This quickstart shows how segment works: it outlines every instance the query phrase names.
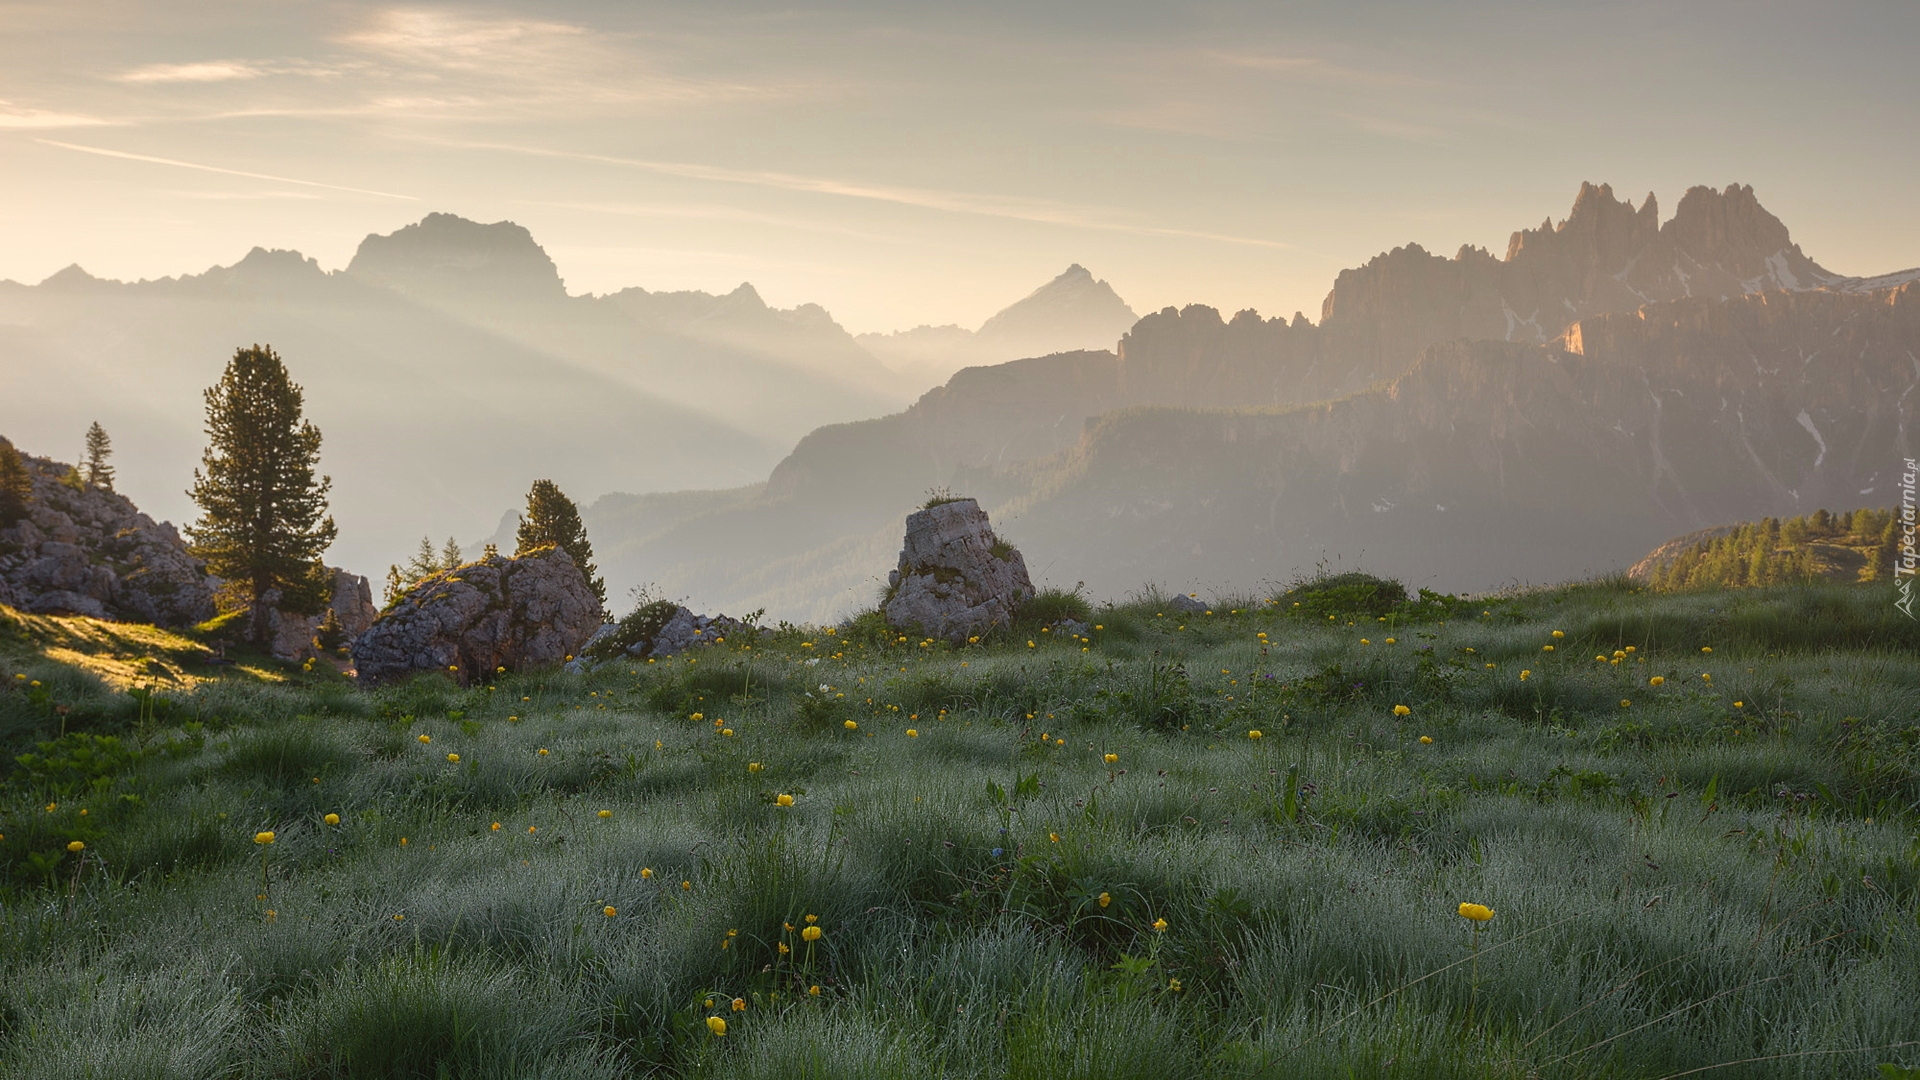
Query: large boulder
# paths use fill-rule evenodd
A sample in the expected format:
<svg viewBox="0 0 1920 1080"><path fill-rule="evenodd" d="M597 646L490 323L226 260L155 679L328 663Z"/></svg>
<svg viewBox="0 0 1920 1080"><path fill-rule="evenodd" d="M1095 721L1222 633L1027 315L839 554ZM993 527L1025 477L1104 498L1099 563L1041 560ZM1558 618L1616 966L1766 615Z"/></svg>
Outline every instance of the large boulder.
<svg viewBox="0 0 1920 1080"><path fill-rule="evenodd" d="M573 560L560 548L545 548L513 559L496 555L427 577L381 615L352 644L359 680L373 686L418 671L449 672L464 684L499 669L522 670L559 664L571 658L604 622L600 603Z"/></svg>
<svg viewBox="0 0 1920 1080"><path fill-rule="evenodd" d="M173 525L151 519L120 494L80 482L74 470L62 463L25 454L21 456L32 481L32 495L25 517L0 531L0 601L35 613L83 615L172 626L191 625L214 616L214 586L202 562L190 555Z"/></svg>
<svg viewBox="0 0 1920 1080"><path fill-rule="evenodd" d="M328 609L335 617L349 642L368 630L379 615L368 579L337 567L329 567L333 579L331 599ZM277 658L294 662L319 654L314 641L327 614L307 615L290 612L271 607L269 611L269 651Z"/></svg>
<svg viewBox="0 0 1920 1080"><path fill-rule="evenodd" d="M894 628L957 642L1010 623L1019 605L1035 593L1025 562L1018 550L995 535L986 514L974 499L964 498L935 504L909 516L898 566L890 575L888 596L882 608L887 623Z"/></svg>

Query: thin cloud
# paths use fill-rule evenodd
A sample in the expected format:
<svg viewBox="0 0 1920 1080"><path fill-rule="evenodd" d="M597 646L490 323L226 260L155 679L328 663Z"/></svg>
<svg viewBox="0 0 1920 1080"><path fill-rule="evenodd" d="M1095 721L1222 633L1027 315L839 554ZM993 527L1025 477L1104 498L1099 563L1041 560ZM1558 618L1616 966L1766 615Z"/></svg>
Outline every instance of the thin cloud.
<svg viewBox="0 0 1920 1080"><path fill-rule="evenodd" d="M68 143L49 139L35 139L40 143L73 151L106 157L144 162L219 174L403 200L418 201L414 196L232 169L165 158Z"/></svg>
<svg viewBox="0 0 1920 1080"><path fill-rule="evenodd" d="M140 84L165 83L209 83L255 79L266 73L258 66L245 62L220 60L173 64L152 64L133 69L116 76L117 81Z"/></svg>
<svg viewBox="0 0 1920 1080"><path fill-rule="evenodd" d="M664 175L808 193L825 194L947 212L1127 234L1192 239L1228 244L1300 251L1296 245L1268 239L1111 221L1088 215L1086 208L920 188L882 186L778 172L736 169L692 163L660 161L494 143L448 142L452 146L630 167Z"/></svg>
<svg viewBox="0 0 1920 1080"><path fill-rule="evenodd" d="M111 122L100 118L14 106L5 100L0 100L0 129L48 129L75 127L108 126Z"/></svg>

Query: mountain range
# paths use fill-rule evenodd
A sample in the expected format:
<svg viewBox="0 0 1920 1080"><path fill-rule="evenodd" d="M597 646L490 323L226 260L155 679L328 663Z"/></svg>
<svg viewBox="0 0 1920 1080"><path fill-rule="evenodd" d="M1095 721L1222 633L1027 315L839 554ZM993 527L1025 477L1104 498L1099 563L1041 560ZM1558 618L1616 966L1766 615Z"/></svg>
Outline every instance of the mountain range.
<svg viewBox="0 0 1920 1080"><path fill-rule="evenodd" d="M1588 183L1565 220L1514 233L1503 258L1470 246L1445 259L1408 244L1338 275L1316 322L1193 306L1147 314L1109 351L1077 351L963 370L898 414L813 430L760 483L724 490L602 497L584 515L611 584L653 586L707 604L826 619L869 601L891 561L904 513L937 487L977 496L1042 579L1114 597L1149 582L1233 592L1329 564L1355 565L1450 590L1482 590L1622 569L1668 536L1730 521L1893 499L1890 475L1913 448L1920 372L1920 268L1866 279L1831 273L1805 255L1748 186L1689 189L1664 223L1651 193L1638 207Z"/></svg>
<svg viewBox="0 0 1920 1080"><path fill-rule="evenodd" d="M436 213L390 234L367 236L345 269L329 272L298 252L255 248L235 264L174 278L127 283L98 279L73 265L36 285L0 281L0 431L39 453L73 452L88 422L100 420L116 440L121 485L157 516L191 516L184 490L203 443L201 394L239 346L271 344L306 390L306 412L325 434L321 467L334 478L333 509L344 528L331 560L378 570L410 552L421 534L480 536L542 476L585 498L607 491L734 486L761 479L802 436L821 425L887 414L945 375L947 361L902 363L878 358L816 305L770 308L748 283L724 295L627 289L602 296L569 295L557 268L526 228ZM1077 267L1000 315L966 345L967 356L1003 360L1073 344L1107 346L1133 321L1118 297Z"/></svg>

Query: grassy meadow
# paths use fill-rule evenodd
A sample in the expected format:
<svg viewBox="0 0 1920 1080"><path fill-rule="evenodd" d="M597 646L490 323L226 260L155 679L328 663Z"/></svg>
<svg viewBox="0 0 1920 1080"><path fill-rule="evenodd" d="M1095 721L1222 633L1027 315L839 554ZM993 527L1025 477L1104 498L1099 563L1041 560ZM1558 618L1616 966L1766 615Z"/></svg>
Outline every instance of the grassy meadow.
<svg viewBox="0 0 1920 1080"><path fill-rule="evenodd" d="M1093 612L1086 640L1029 627L964 648L896 638L868 618L839 629L789 627L666 662L610 664L589 675L496 673L467 688L436 675L368 694L325 669L194 668L186 646L147 665L142 642L13 618L0 645L0 1075L11 1077L1340 1077L1882 1077L1920 1066L1920 637L1882 587L1815 585L1657 595L1602 581L1484 601L1403 604L1387 616L1249 597L1180 615L1155 596Z"/></svg>

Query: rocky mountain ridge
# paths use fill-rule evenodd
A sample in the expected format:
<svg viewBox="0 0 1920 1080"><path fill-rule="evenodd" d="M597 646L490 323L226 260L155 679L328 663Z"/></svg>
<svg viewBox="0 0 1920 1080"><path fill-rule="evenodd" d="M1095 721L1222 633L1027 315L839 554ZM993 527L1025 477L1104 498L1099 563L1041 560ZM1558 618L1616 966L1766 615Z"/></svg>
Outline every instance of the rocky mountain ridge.
<svg viewBox="0 0 1920 1080"><path fill-rule="evenodd" d="M1040 576L1053 567L1116 595L1147 580L1238 582L1286 553L1365 551L1394 557L1439 584L1493 581L1494 571L1548 581L1631 561L1664 536L1754 514L1791 512L1816 491L1874 487L1910 426L1915 397L1900 380L1906 347L1920 351L1920 331L1887 313L1908 310L1898 286L1920 270L1865 279L1834 276L1806 257L1747 187L1690 190L1665 226L1651 198L1637 209L1589 183L1566 221L1516 233L1504 260L1471 248L1450 261L1407 246L1339 276L1318 323L1191 305L1142 317L1110 353L1084 352L965 370L896 415L819 429L801 440L763 486L735 489L720 503L650 496L644 538L628 525L643 499L611 494L585 512L612 576L654 582L714 602L825 618L866 600L904 507L940 485L978 496L1022 543ZM1378 493L1347 476L1320 503L1284 501L1305 531L1278 538L1272 526L1193 506L1194 498L1231 507L1233 490L1258 492L1280 482L1296 458L1263 425L1307 428L1322 409L1359 418L1323 456L1331 478L1382 446L1438 462L1388 429L1426 430L1424 419L1375 407L1400 398L1487 434L1463 457L1466 481L1431 504L1452 509L1492 499L1490 514L1545 540L1541 559L1488 559L1467 538L1440 560L1371 537L1375 504L1403 507L1424 481L1382 479ZM1593 521L1552 493L1619 450L1586 425L1612 408L1609 424L1640 431L1648 468ZM1530 359L1553 354L1563 366L1587 355L1638 372L1638 388L1599 399L1592 381L1550 382ZM1525 372L1533 410L1479 416L1448 395L1508 393L1489 373ZM1510 458L1531 425L1581 432L1592 460L1542 447L1534 464ZM1531 487L1540 513L1524 515L1494 496L1547 463L1562 472ZM1183 507L1193 526L1156 537L1144 504ZM1873 392L1862 392L1845 348L1879 350ZM1131 476L1149 478L1146 504L1125 495ZM1678 448L1698 437L1704 456L1696 469ZM1659 425L1641 414L1652 401L1672 420ZM1026 545L1028 525L1053 533ZM1527 303L1526 318L1508 321L1515 303ZM716 552L695 540L726 535ZM1730 443L1694 432L1732 431ZM1225 461L1219 439L1240 449Z"/></svg>

